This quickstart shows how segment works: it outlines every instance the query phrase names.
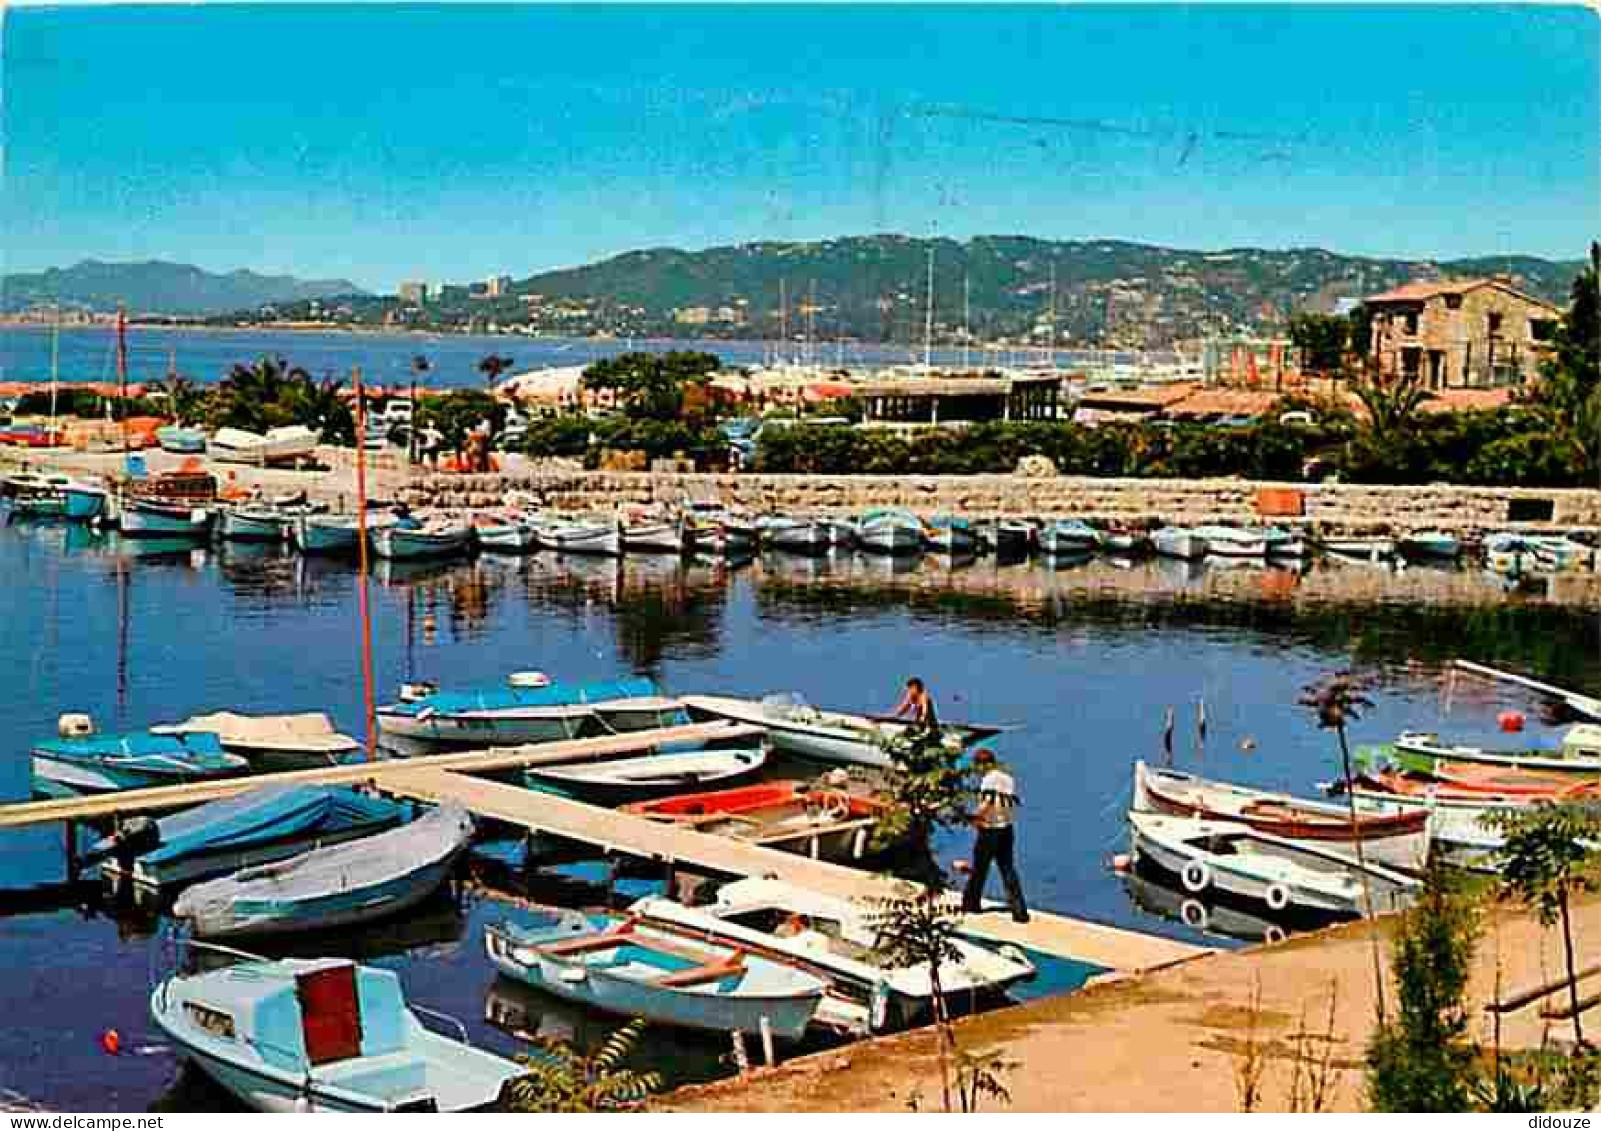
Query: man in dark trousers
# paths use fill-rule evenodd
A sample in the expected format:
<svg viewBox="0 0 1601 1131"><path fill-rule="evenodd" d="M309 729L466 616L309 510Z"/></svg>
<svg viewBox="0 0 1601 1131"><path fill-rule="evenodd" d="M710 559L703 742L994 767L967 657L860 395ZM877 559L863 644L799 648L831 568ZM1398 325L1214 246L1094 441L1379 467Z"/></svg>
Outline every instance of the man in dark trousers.
<svg viewBox="0 0 1601 1131"><path fill-rule="evenodd" d="M963 912L974 913L980 911L989 869L992 862L997 866L1003 880L1012 917L1015 922L1026 923L1029 917L1014 859L1014 818L1019 803L1015 782L1011 775L999 767L993 752L981 747L973 754L973 764L982 776L979 786L979 803L972 819L977 831L970 874L963 896Z"/></svg>

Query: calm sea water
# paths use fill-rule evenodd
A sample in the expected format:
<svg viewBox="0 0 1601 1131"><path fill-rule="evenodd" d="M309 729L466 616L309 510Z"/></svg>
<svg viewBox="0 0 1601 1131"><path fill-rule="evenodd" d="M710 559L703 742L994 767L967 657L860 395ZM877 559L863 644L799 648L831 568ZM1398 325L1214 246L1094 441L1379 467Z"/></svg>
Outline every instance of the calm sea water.
<svg viewBox="0 0 1601 1131"><path fill-rule="evenodd" d="M491 352L514 359L513 372L540 367L582 365L634 349L661 352L678 349L702 349L716 354L730 365L756 365L778 358L821 365L887 365L923 360L921 346L816 343L812 347L759 342L565 339L453 335L388 335L314 332L212 331L135 327L128 331L130 381L145 381L165 377L171 365L188 378L206 383L222 379L233 364L278 355L318 376L348 377L351 367L360 365L365 381L387 384L409 383L413 358L421 353L432 363L427 385L437 388L481 387L477 363ZM58 370L62 381L113 381L117 378L114 334L108 327L62 329L60 337ZM0 326L0 381L49 381L52 331L46 326ZM973 351L966 357L974 364L1041 364L1045 356L1038 350L989 352ZM934 363L951 367L964 363L961 350L935 350ZM1057 364L1068 367L1091 356L1071 351L1057 351ZM1096 354L1101 360L1131 363L1134 354Z"/></svg>
<svg viewBox="0 0 1601 1131"><path fill-rule="evenodd" d="M959 569L931 560L908 567L851 557L817 563L770 557L740 570L638 561L589 563L544 555L443 567L381 568L374 588L376 676L384 697L408 677L470 685L533 667L573 680L647 674L674 690L754 694L795 689L820 705L878 711L892 705L906 674L928 680L946 715L1017 724L997 745L1016 772L1024 798L1019 858L1029 896L1040 908L1196 939L1186 927L1146 910L1107 863L1122 846L1132 760L1160 757L1163 711L1177 709L1177 764L1245 782L1309 792L1333 771L1332 745L1294 701L1305 683L1355 663L1380 677L1375 706L1354 728L1357 741L1383 738L1408 725L1438 728L1465 739L1493 738L1497 710L1530 704L1509 690L1445 681L1441 665L1460 653L1593 690L1601 683L1601 632L1593 614L1513 596L1478 575L1364 575L1362 603L1343 600L1333 575L1175 569L1155 562L1126 569L1104 561L1062 570L980 561ZM207 710L278 711L325 709L349 732L359 731L361 699L353 569L267 550L136 545L60 526L21 524L0 528L0 615L8 646L0 656L1 797L25 792L29 741L51 734L62 711L88 711L104 729L134 728ZM213 1109L228 1099L186 1075L148 1020L145 996L164 955L155 916L132 908L114 914L88 893L21 892L61 879L60 831L0 833L0 995L0 1091L69 1110ZM373 954L401 967L412 997L465 1020L475 1040L509 1053L517 1042L485 1015L520 1014L522 1027L591 1038L606 1025L497 981L481 955L481 923L507 911L496 901L474 896L461 910L444 901L400 927L309 942L313 950ZM677 1080L720 1072L724 1043L656 1035L647 1055ZM96 1042L107 1027L122 1033L124 1054L107 1057ZM1531 713L1531 738L1550 744L1558 732ZM937 846L946 860L967 853L963 836ZM1193 726L1202 700L1209 720L1203 749ZM1423 598L1448 590L1474 599L1434 605Z"/></svg>

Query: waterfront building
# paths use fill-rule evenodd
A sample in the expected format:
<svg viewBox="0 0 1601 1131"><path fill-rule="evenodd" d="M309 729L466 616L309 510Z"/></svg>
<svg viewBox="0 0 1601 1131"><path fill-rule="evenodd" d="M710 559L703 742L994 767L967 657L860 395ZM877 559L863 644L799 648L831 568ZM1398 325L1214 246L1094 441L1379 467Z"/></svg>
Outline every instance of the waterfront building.
<svg viewBox="0 0 1601 1131"><path fill-rule="evenodd" d="M427 282L407 281L399 284L397 291L397 296L400 301L414 305L420 305L426 302L429 291Z"/></svg>
<svg viewBox="0 0 1601 1131"><path fill-rule="evenodd" d="M484 281L484 296L488 298L500 298L509 294L512 284L512 278L508 275L495 275Z"/></svg>
<svg viewBox="0 0 1601 1131"><path fill-rule="evenodd" d="M1415 281L1363 300L1371 316L1369 357L1381 375L1420 378L1429 389L1498 387L1522 384L1536 374L1538 364L1562 314L1557 307L1521 292L1499 277L1456 280Z"/></svg>
<svg viewBox="0 0 1601 1131"><path fill-rule="evenodd" d="M1058 374L993 373L948 375L914 374L887 374L858 383L851 392L862 401L865 423L897 425L961 424L988 421L1057 420L1063 377Z"/></svg>

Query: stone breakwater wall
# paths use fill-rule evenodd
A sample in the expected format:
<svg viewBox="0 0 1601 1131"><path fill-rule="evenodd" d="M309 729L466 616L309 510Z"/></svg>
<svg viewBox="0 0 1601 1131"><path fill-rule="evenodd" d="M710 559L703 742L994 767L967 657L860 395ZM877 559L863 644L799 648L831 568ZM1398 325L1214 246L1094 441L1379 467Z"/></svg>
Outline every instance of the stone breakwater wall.
<svg viewBox="0 0 1601 1131"><path fill-rule="evenodd" d="M959 514L970 518L1068 516L1111 521L1175 523L1271 521L1283 525L1307 525L1344 533L1401 532L1435 527L1467 534L1501 529L1548 530L1601 530L1601 489L1480 488L1442 485L1412 486L1265 483L1234 479L1180 480L1016 476L834 476L597 472L539 472L522 475L427 475L397 492L410 505L459 508L501 505L515 491L534 493L549 507L579 511L609 511L622 505L676 505L687 498L760 512L852 514L874 507L902 507L920 515Z"/></svg>

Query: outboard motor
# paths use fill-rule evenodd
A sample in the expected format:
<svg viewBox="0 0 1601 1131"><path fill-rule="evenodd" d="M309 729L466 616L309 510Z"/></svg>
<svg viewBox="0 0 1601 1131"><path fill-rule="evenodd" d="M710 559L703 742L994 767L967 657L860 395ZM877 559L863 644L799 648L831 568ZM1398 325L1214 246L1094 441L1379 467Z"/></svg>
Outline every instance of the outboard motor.
<svg viewBox="0 0 1601 1131"><path fill-rule="evenodd" d="M65 739L86 737L95 734L94 723L89 715L82 713L65 713L58 717L58 737Z"/></svg>
<svg viewBox="0 0 1601 1131"><path fill-rule="evenodd" d="M85 862L90 863L106 857L113 857L123 865L125 871L131 870L132 860L161 846L161 839L158 821L148 816L139 815L131 817L122 822L114 833L96 844L85 856Z"/></svg>
<svg viewBox="0 0 1601 1131"><path fill-rule="evenodd" d="M402 703L412 703L434 694L438 691L438 686L426 680L402 684L399 693L399 698Z"/></svg>
<svg viewBox="0 0 1601 1131"><path fill-rule="evenodd" d="M547 674L537 671L523 671L510 674L507 679L508 685L514 688L542 688L550 686L552 681Z"/></svg>

